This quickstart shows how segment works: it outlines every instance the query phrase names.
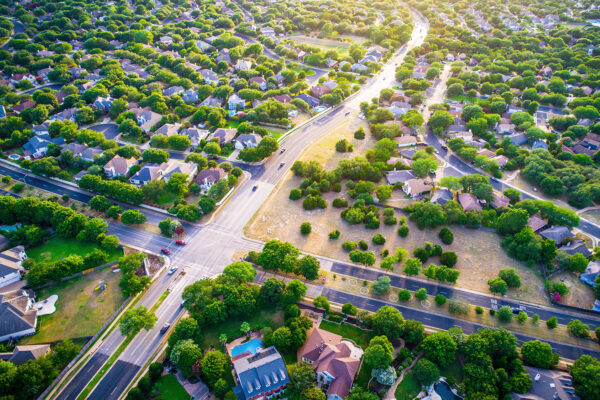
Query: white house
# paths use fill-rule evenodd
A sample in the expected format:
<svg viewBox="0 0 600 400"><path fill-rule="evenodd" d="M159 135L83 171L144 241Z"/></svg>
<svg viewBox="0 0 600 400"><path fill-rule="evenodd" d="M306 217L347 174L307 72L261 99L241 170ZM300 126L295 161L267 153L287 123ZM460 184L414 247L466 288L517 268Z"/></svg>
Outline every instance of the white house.
<svg viewBox="0 0 600 400"><path fill-rule="evenodd" d="M228 108L231 110L244 109L245 105L245 100L241 99L237 94L234 94L229 97L228 102Z"/></svg>
<svg viewBox="0 0 600 400"><path fill-rule="evenodd" d="M240 134L236 139L235 144L235 148L240 150L244 148L252 148L257 147L258 143L260 142L261 138L259 135L253 133L251 134Z"/></svg>
<svg viewBox="0 0 600 400"><path fill-rule="evenodd" d="M20 280L21 278L21 273L23 270L21 265L23 260L27 259L23 246L18 246L0 253L0 287L4 287Z"/></svg>

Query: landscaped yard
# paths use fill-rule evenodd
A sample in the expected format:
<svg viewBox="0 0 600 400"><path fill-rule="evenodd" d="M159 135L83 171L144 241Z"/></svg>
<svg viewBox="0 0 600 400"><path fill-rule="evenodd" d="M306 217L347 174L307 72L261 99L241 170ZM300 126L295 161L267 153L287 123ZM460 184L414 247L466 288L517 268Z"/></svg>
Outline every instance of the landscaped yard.
<svg viewBox="0 0 600 400"><path fill-rule="evenodd" d="M329 321L323 320L322 321L319 327L324 330L337 334L345 338L352 340L356 344L364 348L368 346L371 335L368 331L364 330L352 325L344 323L338 324Z"/></svg>
<svg viewBox="0 0 600 400"><path fill-rule="evenodd" d="M51 262L56 261L71 255L78 255L82 257L89 253L95 249L100 249L96 243L80 241L75 239L66 239L58 236L54 236L42 244L26 251L28 257L37 261ZM123 255L123 249L117 249L109 252L110 261L116 260Z"/></svg>
<svg viewBox="0 0 600 400"><path fill-rule="evenodd" d="M405 375L401 383L397 387L395 393L395 398L398 400L406 400L415 398L421 390L421 386L416 380L413 375L412 371L411 371Z"/></svg>
<svg viewBox="0 0 600 400"><path fill-rule="evenodd" d="M154 394L158 396L154 399L165 400L189 400L190 396L184 388L179 382L174 374L166 374L161 377L155 384L154 389Z"/></svg>
<svg viewBox="0 0 600 400"><path fill-rule="evenodd" d="M53 314L38 317L38 332L34 335L21 340L21 344L27 344L44 343L69 338L92 336L99 330L104 323L120 306L124 300L118 285L121 274L112 272L109 267L101 271L92 273L39 290L36 294L38 300L42 300L53 294L59 295L56 305L57 309ZM95 290L101 280L107 285L104 291Z"/></svg>

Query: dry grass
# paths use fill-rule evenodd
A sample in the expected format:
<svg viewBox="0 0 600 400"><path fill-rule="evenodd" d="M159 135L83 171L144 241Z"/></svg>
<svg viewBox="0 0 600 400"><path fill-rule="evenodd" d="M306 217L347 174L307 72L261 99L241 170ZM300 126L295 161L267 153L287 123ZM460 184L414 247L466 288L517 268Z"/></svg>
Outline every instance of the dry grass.
<svg viewBox="0 0 600 400"><path fill-rule="evenodd" d="M422 246L425 241L441 244L438 235L439 229L421 231L411 221L407 221L410 228L410 233L407 238L401 238L396 234L397 226L386 226L382 224L378 230L366 230L363 225L350 225L340 218L340 209L332 208L331 203L335 197L347 198L344 192L338 193L331 192L323 195L329 206L326 210L304 211L301 202L288 200L290 189L299 187L301 179L289 173L245 228L246 235L265 241L276 239L290 242L303 251L349 262L347 253L340 247L342 243L349 240L357 242L362 239L369 243L370 250L374 251L379 261L381 260L379 253L384 247L392 253L398 245L412 252L415 247ZM455 251L459 257L456 269L462 272L456 286L489 294L487 280L497 276L499 270L505 268L515 268L520 276L523 284L520 290L510 290L507 297L534 303L546 303L543 293L543 281L537 272L523 264L507 256L500 246L501 238L496 233L459 227L451 227L455 238L454 243L449 246L443 245L444 251ZM352 133L361 125L366 128L366 123L358 119L352 119L333 130L320 141L314 144L299 158L304 161L316 160L330 170L336 167L340 159L352 157L365 153L368 148L373 148L375 141L368 133L366 140L355 140ZM336 153L334 147L336 142L342 138L346 138L354 144L354 152L350 154ZM400 191L395 191L390 203L396 206L403 206L409 203ZM384 246L374 246L370 239L377 233L381 233L388 240ZM299 228L302 222L311 222L313 232L307 236L300 235ZM342 233L338 240L328 240L328 233L336 229ZM394 271L400 273L403 267L399 264ZM431 258L430 263L438 263L437 258ZM399 212L396 217L406 216L404 212Z"/></svg>
<svg viewBox="0 0 600 400"><path fill-rule="evenodd" d="M592 289L580 280L577 275L568 271L565 271L553 276L550 280L552 282L562 282L566 284L569 289L569 293L561 298L561 303L587 309L591 309L595 300L595 297Z"/></svg>

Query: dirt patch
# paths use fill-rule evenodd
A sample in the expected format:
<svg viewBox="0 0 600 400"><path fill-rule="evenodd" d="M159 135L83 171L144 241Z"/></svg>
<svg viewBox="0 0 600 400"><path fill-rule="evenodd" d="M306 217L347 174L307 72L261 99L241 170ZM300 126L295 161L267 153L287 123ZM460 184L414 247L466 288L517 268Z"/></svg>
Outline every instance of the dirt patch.
<svg viewBox="0 0 600 400"><path fill-rule="evenodd" d="M576 274L568 271L565 271L553 276L550 280L552 282L562 282L566 284L569 289L569 293L561 298L561 303L564 304L587 309L591 309L595 300L594 292L591 288L580 280Z"/></svg>
<svg viewBox="0 0 600 400"><path fill-rule="evenodd" d="M154 276L163 266L164 265L164 261L163 257L151 254L149 255L148 256L148 271L150 275L150 276Z"/></svg>

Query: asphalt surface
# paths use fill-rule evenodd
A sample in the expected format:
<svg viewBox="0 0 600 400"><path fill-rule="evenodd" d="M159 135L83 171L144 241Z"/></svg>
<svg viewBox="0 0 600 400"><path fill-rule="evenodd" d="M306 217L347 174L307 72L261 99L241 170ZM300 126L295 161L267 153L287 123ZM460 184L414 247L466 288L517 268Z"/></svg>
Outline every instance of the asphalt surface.
<svg viewBox="0 0 600 400"><path fill-rule="evenodd" d="M95 353L80 371L76 375L62 391L58 396L57 399L62 400L75 400L88 383L96 374L109 358L109 355L99 353Z"/></svg>

